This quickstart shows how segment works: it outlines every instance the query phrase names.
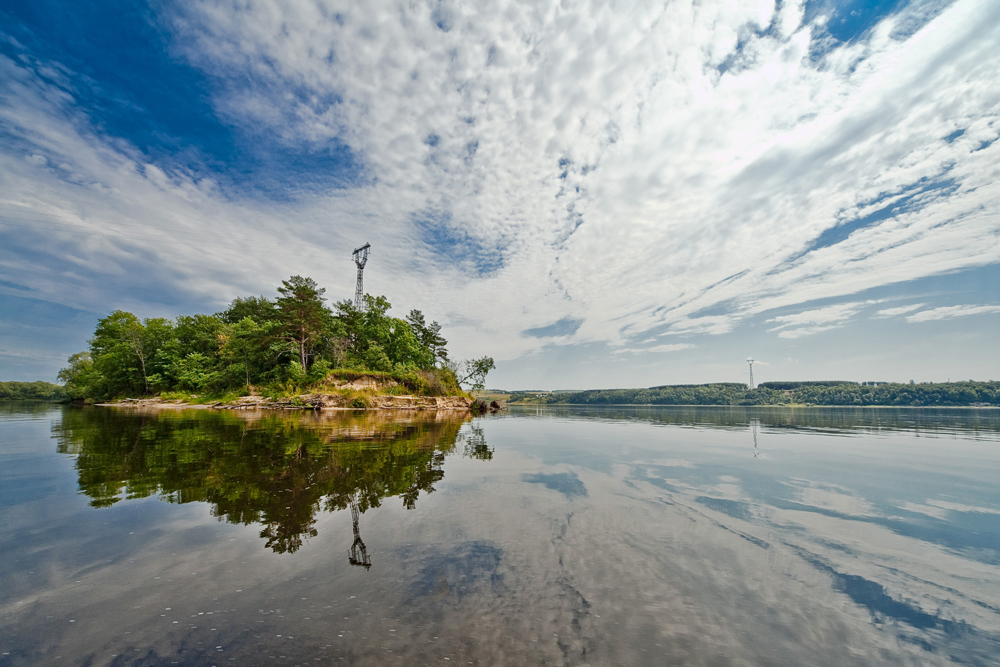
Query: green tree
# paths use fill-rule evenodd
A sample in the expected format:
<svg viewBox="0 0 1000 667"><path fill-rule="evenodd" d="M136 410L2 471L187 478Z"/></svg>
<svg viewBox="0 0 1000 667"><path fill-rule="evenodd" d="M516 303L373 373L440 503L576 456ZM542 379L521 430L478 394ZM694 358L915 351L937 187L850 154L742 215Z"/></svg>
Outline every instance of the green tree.
<svg viewBox="0 0 1000 667"><path fill-rule="evenodd" d="M263 326L249 316L233 324L226 325L222 334L222 344L221 355L225 364L227 376L231 379L239 378L248 388L251 384L251 379L258 376L264 364L268 349L270 334L277 324L273 322L267 322Z"/></svg>
<svg viewBox="0 0 1000 667"><path fill-rule="evenodd" d="M493 358L488 356L484 356L478 359L465 360L460 363L454 364L452 368L459 383L463 385L469 385L471 390L476 391L484 389L486 376L488 375L489 371L495 369L495 364Z"/></svg>
<svg viewBox="0 0 1000 667"><path fill-rule="evenodd" d="M441 325L434 320L428 325L423 314L420 310L414 309L409 312L406 319L420 343L431 351L435 358L443 363L449 360L446 348L447 342L440 333Z"/></svg>
<svg viewBox="0 0 1000 667"><path fill-rule="evenodd" d="M371 370L403 372L434 367L435 353L420 341L411 324L404 320L392 317L388 314L391 305L384 296L365 295L365 310L356 310L350 301L342 301L335 304L338 319L350 344L353 361L363 367Z"/></svg>
<svg viewBox="0 0 1000 667"><path fill-rule="evenodd" d="M234 324L248 317L260 324L273 320L277 315L275 303L263 296L251 296L249 297L238 297L232 301L227 309L215 315L225 324Z"/></svg>
<svg viewBox="0 0 1000 667"><path fill-rule="evenodd" d="M313 346L320 340L328 326L330 314L324 305L324 288L319 288L313 279L305 277L293 276L282 282L282 286L276 289L281 295L276 302L278 320L281 326L280 333L281 338L296 347L299 354L299 361L303 370L307 371Z"/></svg>
<svg viewBox="0 0 1000 667"><path fill-rule="evenodd" d="M112 395L123 392L138 391L149 393L149 364L158 351L172 336L172 324L164 318L148 318L143 322L130 312L117 310L107 317L99 320L94 337L91 341L91 354L96 368L104 380L108 391Z"/></svg>
<svg viewBox="0 0 1000 667"><path fill-rule="evenodd" d="M177 387L202 390L208 388L204 377L193 385L192 369L196 366L201 374L213 375L215 385L219 382L219 374L215 373L219 360L224 324L217 316L212 315L196 314L191 316L178 316L175 321L171 335L159 349L154 360L157 376L150 378L150 383L162 389ZM182 383L180 375L184 375L186 379ZM191 355L198 355L191 359Z"/></svg>
<svg viewBox="0 0 1000 667"><path fill-rule="evenodd" d="M97 391L101 381L100 373L96 370L89 352L84 351L71 355L68 359L69 366L61 370L58 375L58 379L64 383L67 398L74 400L79 400L93 396Z"/></svg>

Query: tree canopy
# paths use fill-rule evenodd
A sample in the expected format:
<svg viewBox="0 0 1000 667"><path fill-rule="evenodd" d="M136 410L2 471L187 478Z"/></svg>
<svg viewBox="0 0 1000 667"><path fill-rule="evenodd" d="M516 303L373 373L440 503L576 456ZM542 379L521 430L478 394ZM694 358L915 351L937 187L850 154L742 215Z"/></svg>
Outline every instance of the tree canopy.
<svg viewBox="0 0 1000 667"><path fill-rule="evenodd" d="M325 290L311 278L295 275L281 282L274 300L261 295L235 298L226 310L215 314L178 315L175 319L141 318L120 309L99 320L87 351L73 355L59 377L65 383L66 395L73 399L101 399L175 391L215 394L272 386L304 388L323 381L335 369L389 374L429 393L453 393L460 390L455 365L450 362L440 324L427 319L420 310L411 309L405 319L392 316L390 302L383 296L365 295L363 309L358 310L350 300L339 301L329 308L324 297ZM477 371L471 384L481 380L492 366L492 358L487 368L478 359L469 367Z"/></svg>

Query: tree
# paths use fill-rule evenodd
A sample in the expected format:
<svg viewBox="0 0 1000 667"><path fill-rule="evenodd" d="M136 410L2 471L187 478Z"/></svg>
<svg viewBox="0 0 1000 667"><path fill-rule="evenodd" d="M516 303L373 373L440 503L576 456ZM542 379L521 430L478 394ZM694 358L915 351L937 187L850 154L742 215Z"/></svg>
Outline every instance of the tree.
<svg viewBox="0 0 1000 667"><path fill-rule="evenodd" d="M69 366L59 371L58 379L65 383L66 394L70 399L77 400L93 396L100 382L100 375L95 368L89 352L84 351L74 354L68 358Z"/></svg>
<svg viewBox="0 0 1000 667"><path fill-rule="evenodd" d="M226 310L216 314L221 321L227 324L234 324L248 317L261 324L274 319L277 313L275 303L263 296L252 296L248 297L238 297L232 301Z"/></svg>
<svg viewBox="0 0 1000 667"><path fill-rule="evenodd" d="M388 313L391 305L384 296L365 295L365 310L358 311L349 300L336 303L336 317L351 345L352 361L364 368L381 371L402 371L432 368L435 362L434 352L419 339L419 335L411 322L392 317Z"/></svg>
<svg viewBox="0 0 1000 667"><path fill-rule="evenodd" d="M310 278L298 276L293 276L287 280L281 282L283 286L276 288L281 295L276 301L278 321L281 327L281 337L298 348L300 364L304 370L308 371L308 364L313 345L319 340L327 326L330 315L324 304L323 294L326 289L318 287L315 281Z"/></svg>
<svg viewBox="0 0 1000 667"><path fill-rule="evenodd" d="M249 316L235 323L226 325L222 337L222 348L220 352L224 360L228 362L226 369L227 374L231 379L241 375L247 387L251 385L251 373L260 363L261 354L266 348L266 341L270 330L274 328L274 323L269 322L262 326Z"/></svg>
<svg viewBox="0 0 1000 667"><path fill-rule="evenodd" d="M141 389L144 393L148 393L150 375L148 366L158 351L172 336L172 324L164 318L147 318L143 323L131 312L117 310L107 317L99 320L94 337L91 341L91 354L96 368L107 383L109 392L113 394Z"/></svg>
<svg viewBox="0 0 1000 667"><path fill-rule="evenodd" d="M178 316L175 321L172 334L159 349L154 360L157 372L156 376L150 376L150 384L164 388L179 386L202 389L206 386L204 381L200 382L198 387L194 387L190 381L192 364L191 355L198 355L196 366L203 373L211 375L218 360L222 341L222 334L225 326L218 316L198 314L191 316ZM181 375L187 377L188 381L180 382Z"/></svg>
<svg viewBox="0 0 1000 667"><path fill-rule="evenodd" d="M435 358L443 363L448 360L446 347L447 342L440 333L441 325L435 321L426 324L424 315L420 310L412 309L406 319L420 343L431 351Z"/></svg>
<svg viewBox="0 0 1000 667"><path fill-rule="evenodd" d="M473 391L481 391L485 386L485 380L490 370L495 369L495 364L493 358L488 356L484 356L478 359L465 360L457 364L453 364L451 369L454 371L459 384L468 384Z"/></svg>

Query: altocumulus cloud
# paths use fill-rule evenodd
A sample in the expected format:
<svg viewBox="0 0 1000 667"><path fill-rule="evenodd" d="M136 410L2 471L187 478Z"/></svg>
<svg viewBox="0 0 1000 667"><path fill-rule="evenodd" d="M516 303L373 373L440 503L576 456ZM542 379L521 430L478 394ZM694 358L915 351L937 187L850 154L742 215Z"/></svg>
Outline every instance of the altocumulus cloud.
<svg viewBox="0 0 1000 667"><path fill-rule="evenodd" d="M236 294L267 290L288 273L307 273L346 295L352 287L349 249L369 239L375 248L368 285L396 302L417 305L444 323L458 353L486 347L499 359L517 357L553 342L626 344L653 335L724 334L755 314L1000 262L1000 48L1000 4L986 0L905 3L854 35L835 31L836 9L805 10L803 2L379 2L208 1L176 3L153 17L170 40L170 55L203 75L212 115L265 151L349 155L352 173L333 184L315 181L278 198L228 189L224 178L139 149L125 136L112 136L85 103L80 74L7 38L0 117L6 139L0 157L4 212L30 223L4 226L3 272L42 298L102 310L122 304L166 312L186 298L207 305ZM853 302L770 318L780 337L800 337L842 326L868 302ZM649 348L668 353L691 345L680 343Z"/></svg>
<svg viewBox="0 0 1000 667"><path fill-rule="evenodd" d="M837 304L793 314L779 316L767 320L768 323L777 323L771 331L780 331L779 337L786 338L797 338L818 333L843 326L866 305L875 301L856 302Z"/></svg>
<svg viewBox="0 0 1000 667"><path fill-rule="evenodd" d="M906 317L907 322L922 322L949 319L953 318L979 314L1000 313L1000 306L996 305L981 306L961 305L936 308L922 311Z"/></svg>

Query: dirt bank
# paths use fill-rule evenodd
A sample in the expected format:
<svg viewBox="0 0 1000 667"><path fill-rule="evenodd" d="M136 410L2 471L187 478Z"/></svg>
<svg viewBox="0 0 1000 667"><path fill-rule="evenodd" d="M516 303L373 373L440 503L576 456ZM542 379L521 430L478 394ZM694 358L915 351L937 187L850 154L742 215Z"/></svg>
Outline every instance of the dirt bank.
<svg viewBox="0 0 1000 667"><path fill-rule="evenodd" d="M98 404L102 406L148 408L185 408L231 410L283 409L310 410L353 410L362 409L413 410L457 410L468 411L473 403L470 399L459 396L449 396L437 397L417 396L375 395L349 398L340 395L316 393L276 399L259 396L243 396L229 403L220 402L203 404L192 404L177 400L164 400L157 397L137 399L124 399L108 403Z"/></svg>

